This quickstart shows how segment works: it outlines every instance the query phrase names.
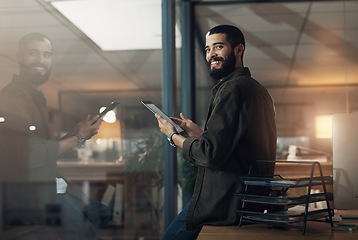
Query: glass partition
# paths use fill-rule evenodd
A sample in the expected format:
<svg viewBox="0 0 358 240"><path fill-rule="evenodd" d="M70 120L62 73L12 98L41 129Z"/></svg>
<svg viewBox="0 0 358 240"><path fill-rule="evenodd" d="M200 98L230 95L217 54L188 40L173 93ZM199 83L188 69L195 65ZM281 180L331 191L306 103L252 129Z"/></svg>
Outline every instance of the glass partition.
<svg viewBox="0 0 358 240"><path fill-rule="evenodd" d="M0 235L30 239L44 238L51 239L98 239L159 239L164 230L163 173L163 135L159 130L155 116L141 104L141 100L150 100L161 108L162 96L162 61L161 38L161 1L137 1L130 5L135 8L127 11L127 16L136 19L140 16L129 16L139 11L137 4L146 4L146 11L153 15L150 33L136 29L137 36L125 34L127 29L133 34L130 21L117 23L112 19L111 33L120 33L121 40L131 40L132 49L108 49L97 43L88 32L82 32L72 19L54 6L71 1L1 1L0 6L0 76L0 155L2 166L0 172L0 222L1 226ZM98 129L92 118L112 102L119 102L119 106L107 114ZM91 7L91 16L98 18L101 10ZM123 16L122 7L113 13ZM19 41L24 35L29 36L19 45ZM72 13L82 11L72 7ZM132 48L134 44L140 45L137 50ZM82 145L81 136L87 140ZM87 132L83 130L86 123ZM26 35L33 32L37 34Z"/></svg>

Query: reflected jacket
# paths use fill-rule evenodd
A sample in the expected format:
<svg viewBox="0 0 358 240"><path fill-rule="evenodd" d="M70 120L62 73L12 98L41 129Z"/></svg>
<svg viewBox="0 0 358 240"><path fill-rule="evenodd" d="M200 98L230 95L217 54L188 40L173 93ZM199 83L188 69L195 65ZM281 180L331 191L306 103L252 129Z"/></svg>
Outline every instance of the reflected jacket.
<svg viewBox="0 0 358 240"><path fill-rule="evenodd" d="M55 177L58 176L58 169L56 163L59 153L59 142L52 138L49 127L48 116L46 106L46 100L42 92L38 90L26 81L28 80L15 74L13 80L0 91L0 116L6 119L0 126L0 144L2 169L0 170L2 174L1 176L2 180L6 180L52 182L55 184Z"/></svg>
<svg viewBox="0 0 358 240"><path fill-rule="evenodd" d="M238 176L247 175L250 164L257 160L275 160L276 152L276 136L275 111L272 99L267 90L252 78L248 68L241 67L213 87L207 116L204 131L201 135L201 139L187 138L183 145L183 153L184 159L198 167L198 171L193 193L186 216L186 231L194 231L198 226L207 225L232 225L237 223L238 219L236 211L239 207L238 199L234 194L242 191L242 185L238 180ZM253 168L253 173L272 177L274 170L274 163L265 166Z"/></svg>

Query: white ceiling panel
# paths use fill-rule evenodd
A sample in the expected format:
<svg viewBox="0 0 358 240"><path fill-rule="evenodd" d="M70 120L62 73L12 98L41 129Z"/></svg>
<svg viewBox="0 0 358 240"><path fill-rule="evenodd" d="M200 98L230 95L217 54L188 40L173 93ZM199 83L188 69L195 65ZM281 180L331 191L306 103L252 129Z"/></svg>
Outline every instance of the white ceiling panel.
<svg viewBox="0 0 358 240"><path fill-rule="evenodd" d="M246 40L245 65L251 68L252 73L263 85L272 86L282 89L287 85L341 83L347 79L344 71L348 70L347 78L352 82L358 82L356 66L358 65L358 1L320 1L290 2L281 2L211 5L195 5L196 24L203 40L208 29L219 24L233 24L239 26L245 34ZM32 31L43 32L52 39L54 47L54 66L51 82L45 85L50 96L57 96L57 91L112 89L124 91L129 90L157 89L161 87L162 77L162 53L160 49L152 50L103 51L82 32L44 0L0 0L0 87L7 83L13 74L17 72L16 53L18 39L25 33ZM212 83L207 72L207 67L201 55L203 45L195 49L198 54L196 64L197 86L203 89L210 89ZM137 32L149 24L148 18L141 19L138 15L138 22L142 23L138 28L128 22L127 25ZM132 40L144 44L148 43L143 36ZM121 29L113 25L113 31L121 34ZM161 10L147 11L158 14ZM177 65L179 70L180 61L178 57ZM56 100L48 100L56 105Z"/></svg>

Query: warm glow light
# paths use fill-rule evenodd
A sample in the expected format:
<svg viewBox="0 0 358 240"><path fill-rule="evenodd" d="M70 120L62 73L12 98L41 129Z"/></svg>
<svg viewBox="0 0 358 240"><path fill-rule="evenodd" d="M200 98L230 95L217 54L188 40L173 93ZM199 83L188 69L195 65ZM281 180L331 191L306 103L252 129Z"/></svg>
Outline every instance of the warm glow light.
<svg viewBox="0 0 358 240"><path fill-rule="evenodd" d="M31 131L35 131L36 129L36 127L32 125L30 126L29 127L30 132Z"/></svg>
<svg viewBox="0 0 358 240"><path fill-rule="evenodd" d="M113 123L110 123L103 121L98 131L98 134L94 136L94 139L120 139L121 137L121 131L119 119ZM99 144L99 142L95 142L98 144Z"/></svg>
<svg viewBox="0 0 358 240"><path fill-rule="evenodd" d="M112 109L111 111L107 112L103 119L105 122L110 123L114 123L116 120L116 115L114 111ZM105 110L106 107L101 107L99 113L100 113Z"/></svg>
<svg viewBox="0 0 358 240"><path fill-rule="evenodd" d="M316 138L332 138L332 115L320 115L322 116L317 116L315 121L316 131Z"/></svg>
<svg viewBox="0 0 358 240"><path fill-rule="evenodd" d="M162 45L161 0L137 0L133 1L121 0L81 0L83 1L74 0L58 1L52 0L51 4L62 14L104 51L132 50L147 49L160 49ZM180 44L181 42L178 26L177 29L176 38L176 43Z"/></svg>

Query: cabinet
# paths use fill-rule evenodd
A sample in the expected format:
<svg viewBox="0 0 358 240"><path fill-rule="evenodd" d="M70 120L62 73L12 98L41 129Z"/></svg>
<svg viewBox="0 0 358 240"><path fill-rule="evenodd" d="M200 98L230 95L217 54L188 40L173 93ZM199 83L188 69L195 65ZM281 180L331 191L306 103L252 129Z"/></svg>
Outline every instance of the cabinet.
<svg viewBox="0 0 358 240"><path fill-rule="evenodd" d="M283 178L279 175L275 175L273 178L259 177L251 175L240 177L240 181L244 184L244 192L236 194L241 204L241 208L237 210L240 219L239 226L241 226L244 222L272 224L278 226L302 228L302 234L305 234L307 221L328 221L333 227L332 218L333 213L329 203L333 198L333 194L327 191L326 185L332 185L333 181L331 176L327 176L323 175L321 166L319 162L293 161L274 161L277 162L283 162L289 164L307 164L311 165L311 172L306 174L308 177L293 178L287 179ZM271 192L269 196L265 195L254 195L249 193L251 187L260 188L270 188ZM297 196L290 196L286 193L292 188L306 188L307 191L305 195ZM321 209L310 209L309 205L316 202L325 202L325 207ZM320 186L324 192L318 193L310 193L313 186ZM256 209L263 207L268 210L262 212L254 211L252 206L256 206ZM302 211L292 211L293 206L301 206ZM258 161L258 164L270 161ZM247 205L251 205L250 209Z"/></svg>

